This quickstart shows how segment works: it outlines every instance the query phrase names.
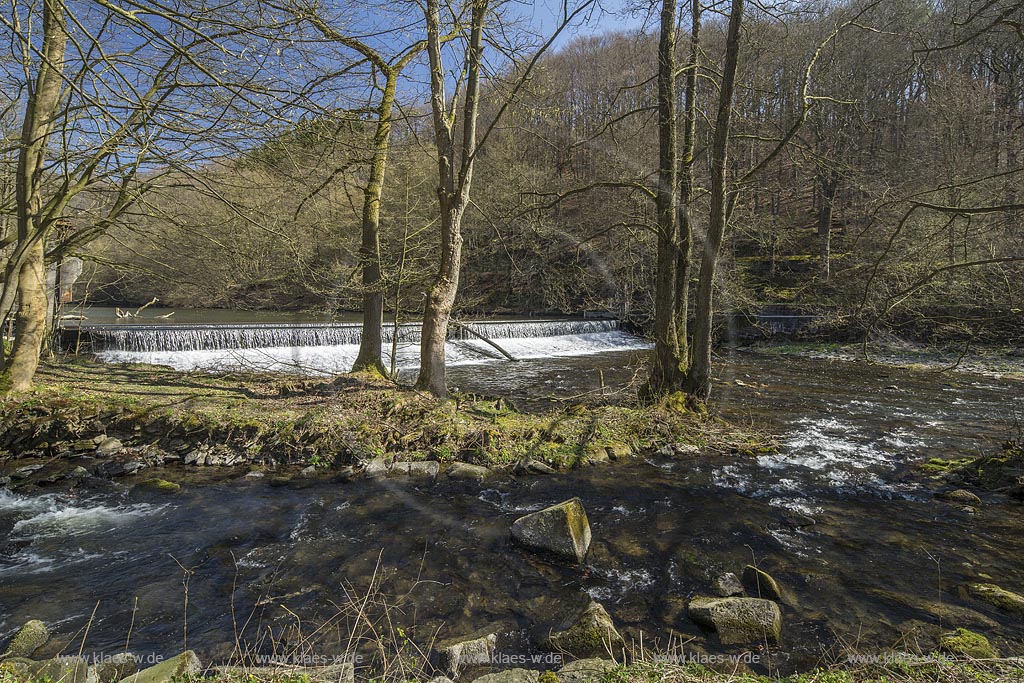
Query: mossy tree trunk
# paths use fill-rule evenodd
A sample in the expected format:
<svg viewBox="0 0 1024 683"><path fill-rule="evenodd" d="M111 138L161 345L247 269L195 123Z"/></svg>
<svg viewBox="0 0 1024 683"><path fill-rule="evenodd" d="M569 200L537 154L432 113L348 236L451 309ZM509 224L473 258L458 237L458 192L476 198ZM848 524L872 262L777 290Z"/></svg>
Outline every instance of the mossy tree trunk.
<svg viewBox="0 0 1024 683"><path fill-rule="evenodd" d="M68 37L65 21L65 7L62 0L45 0L43 7L43 37L37 73L28 95L22 126L16 174L17 235L18 245L6 267L3 297L3 310L9 310L16 291L19 304L15 327L15 342L10 358L6 360L0 380L0 392L20 392L30 388L38 363L46 331L45 240L51 221L44 213L43 174L50 138L60 113L63 89L62 84Z"/></svg>
<svg viewBox="0 0 1024 683"><path fill-rule="evenodd" d="M679 385L682 378L678 348L676 320L676 275L678 260L677 167L676 58L677 6L675 0L663 0L660 21L660 35L658 53L658 122L659 154L658 185L655 199L657 220L657 267L654 296L655 310L654 328L655 344L654 362L649 383L650 393L656 395L673 391Z"/></svg>
<svg viewBox="0 0 1024 683"><path fill-rule="evenodd" d="M390 68L385 72L385 85L377 111L377 122L372 143L372 153L368 180L364 192L362 216L360 257L362 270L363 302L363 321L358 354L353 366L352 371L372 370L384 375L386 371L382 359L384 298L384 283L382 273L380 229L380 212L391 133L393 112L398 73Z"/></svg>
<svg viewBox="0 0 1024 683"><path fill-rule="evenodd" d="M351 371L372 370L383 375L387 374L382 356L384 299L386 286L381 255L380 215L392 135L398 80L407 66L426 49L427 42L422 40L409 45L390 58L364 41L340 31L319 14L300 12L300 16L307 20L328 40L339 44L357 53L360 58L370 63L383 80L380 90L380 99L374 108L376 117L367 182L363 190L361 225L360 264L362 281L363 316L359 350ZM452 34L437 39L442 43L452 39Z"/></svg>
<svg viewBox="0 0 1024 683"><path fill-rule="evenodd" d="M692 0L691 11L690 51L685 70L685 81L683 105L683 137L678 180L678 254L676 271L675 318L677 342L677 355L680 368L684 375L689 370L690 360L689 327L689 286L691 275L691 258L693 235L694 169L696 136L698 71L700 54L701 5L699 0Z"/></svg>
<svg viewBox="0 0 1024 683"><path fill-rule="evenodd" d="M439 397L447 397L445 346L448 327L458 290L462 253L462 221L469 202L477 144L477 130L482 63L484 23L489 9L489 0L472 0L469 39L466 51L465 97L462 106L462 138L460 147L455 145L457 101L449 102L445 86L445 71L443 63L439 0L426 0L427 46L430 65L430 98L438 167L437 193L440 212L440 236L441 248L437 275L427 294L421 335L420 366L416 387Z"/></svg>

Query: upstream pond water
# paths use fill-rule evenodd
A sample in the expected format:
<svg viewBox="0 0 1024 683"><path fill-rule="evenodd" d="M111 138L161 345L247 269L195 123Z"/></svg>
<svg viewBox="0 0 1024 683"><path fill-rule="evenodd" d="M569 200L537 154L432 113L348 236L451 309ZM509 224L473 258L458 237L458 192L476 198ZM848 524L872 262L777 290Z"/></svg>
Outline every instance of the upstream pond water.
<svg viewBox="0 0 1024 683"><path fill-rule="evenodd" d="M45 619L77 653L87 623L86 652L109 653L124 649L170 655L187 643L209 658L228 658L237 637L265 650L295 646L289 629L299 623L311 649L328 655L346 650L349 599L364 594L375 573L404 634L421 645L499 624L506 653L529 652L529 643L594 598L604 604L627 638L650 645L684 641L693 651L733 652L686 618L685 603L693 595L709 594L713 577L753 562L771 573L785 588L782 642L761 654L759 670L800 670L841 657L848 648L867 653L889 647L929 647L937 630L965 626L988 635L1006 654L1024 654L1024 621L965 595L964 583L981 580L1024 593L1024 507L993 494L972 514L932 498L936 484L918 475L913 464L932 457L955 457L991 452L1016 434L1024 382L963 373L946 374L732 351L718 363L715 408L727 419L760 423L780 437L779 452L753 457L718 454L676 458L653 454L555 476L500 476L483 483L402 479L311 482L303 488L275 488L265 479L170 473L186 485L174 497L113 489L27 496L0 490L0 640L29 618ZM511 396L526 407L622 384L638 370L639 351L453 368L451 380L462 389ZM541 559L510 544L509 527L514 518L575 495L583 499L595 537L587 561L577 567Z"/></svg>

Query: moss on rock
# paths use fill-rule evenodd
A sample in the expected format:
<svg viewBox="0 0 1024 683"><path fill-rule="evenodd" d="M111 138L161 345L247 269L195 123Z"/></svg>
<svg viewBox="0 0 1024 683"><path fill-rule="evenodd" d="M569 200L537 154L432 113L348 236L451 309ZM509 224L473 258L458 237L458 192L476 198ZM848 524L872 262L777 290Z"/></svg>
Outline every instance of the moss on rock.
<svg viewBox="0 0 1024 683"><path fill-rule="evenodd" d="M993 659L999 657L998 651L993 647L985 636L963 628L959 628L953 633L944 635L940 640L940 649L955 655L960 655L976 659Z"/></svg>
<svg viewBox="0 0 1024 683"><path fill-rule="evenodd" d="M624 640L615 628L613 620L603 606L596 602L591 602L576 618L573 624L567 630L551 633L542 644L542 648L549 651L567 653L580 658L605 656L618 653L624 646Z"/></svg>
<svg viewBox="0 0 1024 683"><path fill-rule="evenodd" d="M41 620L30 620L22 626L11 641L3 655L3 659L12 658L28 658L48 641L50 637L50 631Z"/></svg>
<svg viewBox="0 0 1024 683"><path fill-rule="evenodd" d="M974 597L1006 611L1024 615L1024 597L993 584L974 583L967 586L968 592Z"/></svg>

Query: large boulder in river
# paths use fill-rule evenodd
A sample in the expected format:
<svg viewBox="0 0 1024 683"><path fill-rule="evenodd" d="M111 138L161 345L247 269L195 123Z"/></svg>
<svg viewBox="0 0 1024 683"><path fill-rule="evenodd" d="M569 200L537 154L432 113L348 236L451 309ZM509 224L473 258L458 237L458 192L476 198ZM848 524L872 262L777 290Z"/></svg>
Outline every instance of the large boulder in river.
<svg viewBox="0 0 1024 683"><path fill-rule="evenodd" d="M574 498L520 518L513 523L511 531L513 539L521 545L534 550L546 551L563 558L582 563L588 552L591 540L591 531L587 515L579 498Z"/></svg>
<svg viewBox="0 0 1024 683"><path fill-rule="evenodd" d="M188 677L198 675L202 669L202 665L196 654L190 649L181 654L148 668L125 677L121 683L176 683Z"/></svg>
<svg viewBox="0 0 1024 683"><path fill-rule="evenodd" d="M598 657L619 654L624 646L624 640L617 631L611 617L601 604L592 601L577 617L568 629L551 633L541 645L543 650L566 653L579 658Z"/></svg>
<svg viewBox="0 0 1024 683"><path fill-rule="evenodd" d="M4 659L11 657L31 657L34 652L45 644L50 638L50 631L41 620L30 620L22 626L11 641L3 655Z"/></svg>
<svg viewBox="0 0 1024 683"><path fill-rule="evenodd" d="M745 644L766 641L778 641L781 631L781 615L778 605L773 601L756 598L741 598L737 597L721 598L696 597L688 605L688 615L695 623L715 631L723 644Z"/></svg>
<svg viewBox="0 0 1024 683"><path fill-rule="evenodd" d="M1024 615L1024 597L993 584L974 583L967 586L968 591L973 597L986 602L1006 611Z"/></svg>

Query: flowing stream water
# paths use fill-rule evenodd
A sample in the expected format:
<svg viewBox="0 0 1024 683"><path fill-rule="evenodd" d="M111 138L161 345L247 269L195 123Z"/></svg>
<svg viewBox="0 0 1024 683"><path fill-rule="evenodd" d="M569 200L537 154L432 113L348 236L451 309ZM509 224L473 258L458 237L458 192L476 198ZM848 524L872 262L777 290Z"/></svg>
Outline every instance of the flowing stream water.
<svg viewBox="0 0 1024 683"><path fill-rule="evenodd" d="M327 622L311 642L328 653L345 649L340 609L378 573L408 636L423 643L500 624L508 650L522 649L594 598L606 606L627 637L664 645L673 637L693 640L687 646L717 652L731 651L686 618L685 602L694 595L709 594L712 578L755 562L785 586L783 642L764 653L773 669L813 667L851 646L866 652L892 646L911 647L921 628L965 626L987 634L1006 654L1024 654L1024 621L965 595L964 583L981 580L1024 593L1024 508L991 494L974 514L932 499L935 485L917 474L913 463L932 457L956 457L993 451L1013 435L1024 383L963 373L945 374L800 358L733 352L717 364L716 409L730 420L764 423L782 439L779 452L754 457L715 455L673 459L655 454L553 476L499 476L481 483L403 479L311 482L303 488L273 487L264 479L170 470L166 475L185 485L175 496L110 488L29 496L0 491L0 639L31 617L52 623L75 652L91 617L86 652L114 652L129 644L135 652L174 654L187 642L208 657L227 658L237 636L265 647L301 617L306 634ZM508 396L527 408L585 392L607 391L634 376L641 352L629 345L611 352L455 367L450 380L462 389ZM575 495L583 499L595 540L582 567L543 560L510 544L509 526L516 517Z"/></svg>

